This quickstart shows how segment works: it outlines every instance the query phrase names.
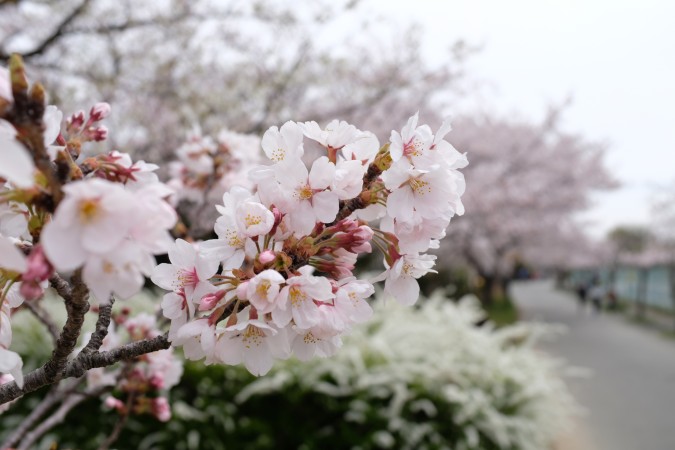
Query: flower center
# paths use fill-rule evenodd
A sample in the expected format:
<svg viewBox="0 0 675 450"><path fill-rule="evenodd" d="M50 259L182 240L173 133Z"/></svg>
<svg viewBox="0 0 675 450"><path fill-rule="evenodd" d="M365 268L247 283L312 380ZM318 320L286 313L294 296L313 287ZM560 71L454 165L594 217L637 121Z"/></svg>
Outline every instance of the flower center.
<svg viewBox="0 0 675 450"><path fill-rule="evenodd" d="M93 222L100 213L99 200L97 199L84 199L79 204L79 211L80 219L83 223L87 224Z"/></svg>
<svg viewBox="0 0 675 450"><path fill-rule="evenodd" d="M301 289L295 286L290 287L289 295L292 307L299 307L308 297L303 293Z"/></svg>
<svg viewBox="0 0 675 450"><path fill-rule="evenodd" d="M264 332L260 329L250 324L245 330L242 336L242 341L247 349L253 346L257 347L261 345L263 341L264 336Z"/></svg>
<svg viewBox="0 0 675 450"><path fill-rule="evenodd" d="M261 224L262 220L261 216L249 214L247 214L244 220L247 228L256 225Z"/></svg>
<svg viewBox="0 0 675 450"><path fill-rule="evenodd" d="M179 287L192 286L196 285L199 281L199 279L195 269L189 271L182 268L177 275L177 282Z"/></svg>
<svg viewBox="0 0 675 450"><path fill-rule="evenodd" d="M307 200L311 198L312 198L313 194L311 187L307 184L304 185L296 190L296 195L302 200Z"/></svg>
<svg viewBox="0 0 675 450"><path fill-rule="evenodd" d="M429 186L429 183L418 178L410 178L409 183L414 192L419 195L423 195L427 194L431 192L431 186Z"/></svg>
<svg viewBox="0 0 675 450"><path fill-rule="evenodd" d="M270 289L270 282L266 280L263 280L256 288L256 294L261 297L267 297L269 289Z"/></svg>
<svg viewBox="0 0 675 450"><path fill-rule="evenodd" d="M423 148L423 143L417 138L412 138L404 147L403 152L404 156L421 156Z"/></svg>
<svg viewBox="0 0 675 450"><path fill-rule="evenodd" d="M305 344L316 344L318 340L316 338L310 331L305 334L303 340Z"/></svg>
<svg viewBox="0 0 675 450"><path fill-rule="evenodd" d="M240 239L237 232L233 230L228 230L225 234L225 239L230 247L237 248L241 248L244 246L244 242Z"/></svg>
<svg viewBox="0 0 675 450"><path fill-rule="evenodd" d="M279 148L272 152L272 155L270 159L275 162L279 162L284 160L285 158L285 152L283 149Z"/></svg>

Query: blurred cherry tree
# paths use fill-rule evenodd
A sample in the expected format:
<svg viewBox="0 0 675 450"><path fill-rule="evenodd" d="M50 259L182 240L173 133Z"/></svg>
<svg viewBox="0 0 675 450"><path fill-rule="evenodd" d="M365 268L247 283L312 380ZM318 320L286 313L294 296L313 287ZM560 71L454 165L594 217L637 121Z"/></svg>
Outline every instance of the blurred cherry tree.
<svg viewBox="0 0 675 450"><path fill-rule="evenodd" d="M535 263L554 259L559 263L571 257L579 246L565 246L571 236L578 235L573 215L589 206L589 197L594 190L611 188L616 184L603 163L604 146L561 130L559 124L562 108L552 108L540 125L526 121L487 116L461 119L455 122L452 136L454 145L466 151L471 163L466 172L467 183L471 186L465 196L465 207L471 213L457 219L453 227L449 230L448 251L442 254L462 260L472 268L482 280L481 298L485 304L490 304L496 296L504 294L518 256L529 255Z"/></svg>
<svg viewBox="0 0 675 450"><path fill-rule="evenodd" d="M102 0L66 0L56 3L33 0L0 2L0 60L6 60L12 51L23 55L34 77L44 80L54 98L66 110L80 109L85 99L98 98L115 105L113 143L147 160L162 161L185 140L185 131L198 123L205 134L215 134L225 126L235 132L259 134L273 124L291 119L324 122L337 118L358 123L379 135L390 131L382 127L385 116L387 123L403 123L416 108L440 108L458 94L464 58L472 51L460 41L439 58L447 63L432 68L421 58L419 28L401 29L363 12L358 1L317 1L299 7L291 2L252 1L180 0L145 2Z"/></svg>

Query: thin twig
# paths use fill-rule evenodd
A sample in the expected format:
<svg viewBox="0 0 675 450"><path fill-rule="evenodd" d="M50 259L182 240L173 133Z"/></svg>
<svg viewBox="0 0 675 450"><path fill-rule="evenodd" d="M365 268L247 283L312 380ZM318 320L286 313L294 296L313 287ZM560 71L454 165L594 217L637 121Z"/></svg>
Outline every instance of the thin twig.
<svg viewBox="0 0 675 450"><path fill-rule="evenodd" d="M80 353L85 355L93 353L98 351L108 333L108 329L111 319L112 309L115 299L113 295L111 295L108 303L100 306L99 309L99 315L96 324L96 329L92 334L89 341Z"/></svg>
<svg viewBox="0 0 675 450"><path fill-rule="evenodd" d="M49 360L41 367L29 373L24 380L24 386L20 389L15 382L7 383L0 386L0 404L13 400L26 393L34 391L43 386L55 383L63 377L63 373L68 366L68 358L76 346L84 321L84 316L89 309L88 296L88 289L81 279L81 275L78 270L73 277L73 285L71 289L68 283L57 277L53 277L58 292L63 294L68 317Z"/></svg>
<svg viewBox="0 0 675 450"><path fill-rule="evenodd" d="M54 342L55 345L59 337L59 331L56 325L49 316L48 312L44 310L37 301L26 301L22 304L30 310L33 315L46 327Z"/></svg>
<svg viewBox="0 0 675 450"><path fill-rule="evenodd" d="M75 359L67 364L58 377L50 378L45 376L44 366L25 375L24 380L24 386L21 390L14 381L0 385L0 404L11 401L23 395L34 391L61 378L80 377L93 368L110 366L120 361L127 361L148 353L169 348L170 344L165 334L154 338L130 343L109 351L92 353L87 355L83 354L78 355Z"/></svg>
<svg viewBox="0 0 675 450"><path fill-rule="evenodd" d="M130 416L132 407L136 397L134 392L131 392L128 396L126 403L126 407L123 415L119 419L116 424L113 430L106 440L103 442L99 448L99 450L108 450L111 445L117 440L129 417Z"/></svg>
<svg viewBox="0 0 675 450"><path fill-rule="evenodd" d="M47 432L57 425L63 422L70 411L79 404L89 398L96 395L101 395L97 390L97 394L76 392L72 393L67 397L65 399L59 408L36 428L27 434L21 442L17 450L25 450L33 447L34 443Z"/></svg>
<svg viewBox="0 0 675 450"><path fill-rule="evenodd" d="M19 425L14 431L2 444L0 448L4 449L9 448L13 448L34 425L43 418L43 417L62 397L57 385L54 385L45 397L41 401Z"/></svg>

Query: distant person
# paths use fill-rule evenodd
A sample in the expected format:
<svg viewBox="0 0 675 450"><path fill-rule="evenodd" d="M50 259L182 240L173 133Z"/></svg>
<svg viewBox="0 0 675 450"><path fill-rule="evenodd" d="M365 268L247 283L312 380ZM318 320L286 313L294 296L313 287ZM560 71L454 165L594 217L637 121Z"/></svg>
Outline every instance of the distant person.
<svg viewBox="0 0 675 450"><path fill-rule="evenodd" d="M599 313L602 309L603 303L604 291L598 279L594 280L592 285L588 291L588 296L591 302L591 304L595 313Z"/></svg>
<svg viewBox="0 0 675 450"><path fill-rule="evenodd" d="M585 283L581 282L577 284L576 290L579 309L584 310L585 310L588 298L587 295L587 287Z"/></svg>
<svg viewBox="0 0 675 450"><path fill-rule="evenodd" d="M607 307L608 309L613 311L618 309L618 299L616 294L614 290L610 289L607 293Z"/></svg>

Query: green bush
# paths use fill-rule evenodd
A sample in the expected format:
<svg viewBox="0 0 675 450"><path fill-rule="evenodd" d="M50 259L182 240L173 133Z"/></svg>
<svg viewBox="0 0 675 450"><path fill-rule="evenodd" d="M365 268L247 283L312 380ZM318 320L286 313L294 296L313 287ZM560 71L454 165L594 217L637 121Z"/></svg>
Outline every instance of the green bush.
<svg viewBox="0 0 675 450"><path fill-rule="evenodd" d="M495 329L473 326L482 314L474 301L466 300L456 304L439 297L423 302L418 309L402 308L392 303L378 306L374 321L353 331L338 354L331 358L302 363L295 360L279 362L268 376L256 379L239 367L205 366L188 362L182 381L171 393L174 417L169 423L160 423L149 417L135 417L130 420L116 444L116 448L129 449L381 449L507 449L540 450L548 448L560 431L570 411L571 402L561 381L552 374L556 366L530 348L537 330L521 325ZM95 448L113 428L117 414L105 410L100 401L93 399L70 413L66 424L41 440L40 448L48 448L52 442L58 442L60 448ZM26 407L20 404L3 418L15 423L11 416Z"/></svg>

